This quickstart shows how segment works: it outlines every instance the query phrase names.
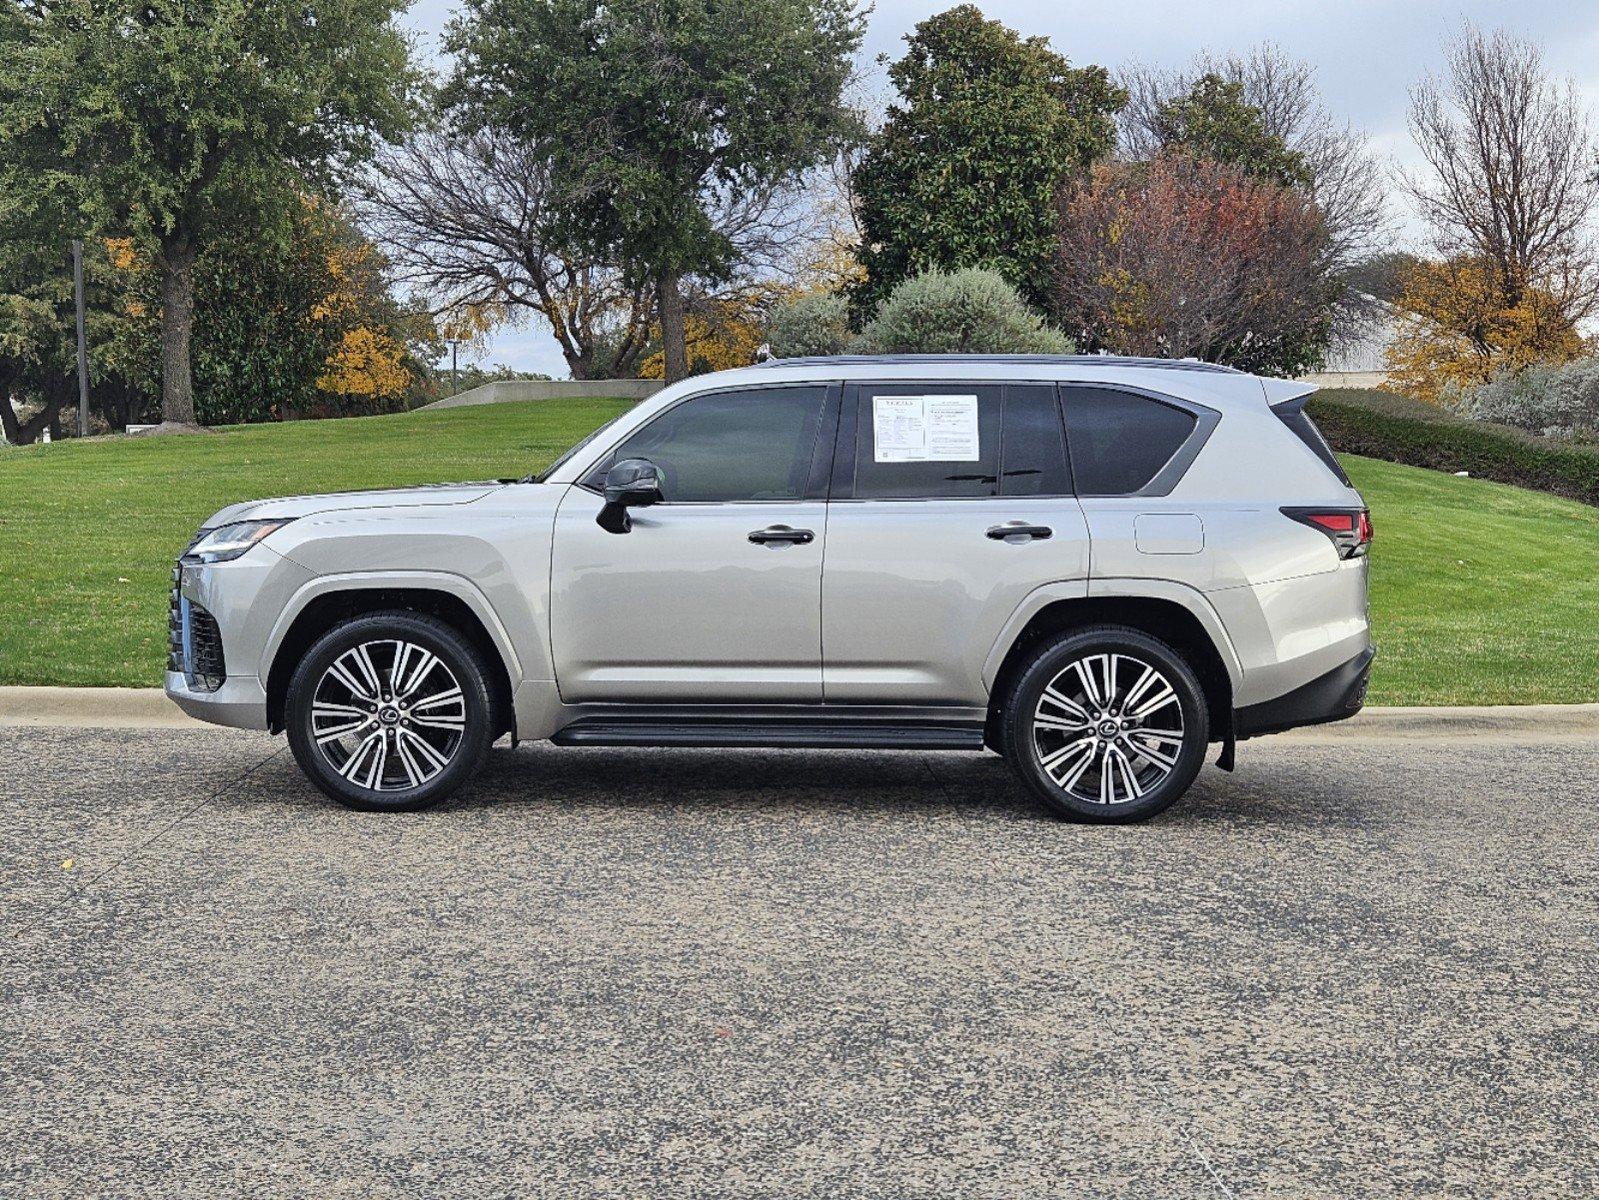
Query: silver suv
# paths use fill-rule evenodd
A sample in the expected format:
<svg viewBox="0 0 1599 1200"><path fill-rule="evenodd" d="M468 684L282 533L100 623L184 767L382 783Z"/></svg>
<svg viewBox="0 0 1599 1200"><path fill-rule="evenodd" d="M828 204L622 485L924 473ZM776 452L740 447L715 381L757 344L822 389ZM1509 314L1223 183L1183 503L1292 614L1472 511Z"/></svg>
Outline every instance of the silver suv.
<svg viewBox="0 0 1599 1200"><path fill-rule="evenodd" d="M1128 822L1162 811L1191 786L1211 742L1231 770L1236 740L1351 715L1361 707L1372 653L1367 618L1368 511L1302 408L1311 387L1196 363L1106 357L934 357L789 359L672 385L595 433L543 472L527 479L261 501L223 509L207 522L175 570L167 693L188 713L220 724L287 732L297 761L317 787L352 808L416 810L463 786L500 736L586 746L816 747L999 751L1043 803L1073 819Z"/></svg>

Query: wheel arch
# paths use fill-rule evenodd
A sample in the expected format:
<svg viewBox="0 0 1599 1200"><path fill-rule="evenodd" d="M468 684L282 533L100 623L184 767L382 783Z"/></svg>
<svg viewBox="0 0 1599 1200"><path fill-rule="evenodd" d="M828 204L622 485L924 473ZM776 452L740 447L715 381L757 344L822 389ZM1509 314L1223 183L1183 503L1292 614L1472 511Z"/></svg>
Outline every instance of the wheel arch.
<svg viewBox="0 0 1599 1200"><path fill-rule="evenodd" d="M490 673L489 683L495 711L495 736L515 730L514 687L522 676L513 648L490 607L462 580L446 583L430 579L381 582L368 578L337 580L324 578L307 585L280 617L263 660L268 729L275 734L284 730L287 688L295 667L309 647L332 627L348 620L378 612L399 610L422 613L440 619L462 634L482 655Z"/></svg>
<svg viewBox="0 0 1599 1200"><path fill-rule="evenodd" d="M991 747L999 744L999 719L1011 686L1029 659L1032 647L1046 637L1094 625L1120 625L1140 630L1172 646L1190 662L1202 686L1210 716L1211 741L1225 740L1232 726L1233 701L1239 670L1236 655L1219 619L1200 594L1179 584L1169 589L1148 586L1154 581L1124 581L1141 590L1123 590L1106 587L1118 581L1095 581L1099 586L1086 596L1060 596L1043 589L1011 619L989 659L984 678L990 692L985 740Z"/></svg>

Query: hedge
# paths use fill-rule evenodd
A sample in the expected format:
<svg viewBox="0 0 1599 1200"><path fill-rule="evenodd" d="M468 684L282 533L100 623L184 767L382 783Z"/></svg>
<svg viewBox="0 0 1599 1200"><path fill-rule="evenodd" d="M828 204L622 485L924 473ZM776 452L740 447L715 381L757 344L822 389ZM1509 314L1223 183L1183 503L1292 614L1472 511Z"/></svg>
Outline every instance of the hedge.
<svg viewBox="0 0 1599 1200"><path fill-rule="evenodd" d="M1454 472L1464 470L1477 477L1538 490L1599 506L1599 446L1557 441L1503 425L1460 418L1437 407L1402 396L1373 390L1329 389L1316 393L1306 408L1336 450L1415 466Z"/></svg>

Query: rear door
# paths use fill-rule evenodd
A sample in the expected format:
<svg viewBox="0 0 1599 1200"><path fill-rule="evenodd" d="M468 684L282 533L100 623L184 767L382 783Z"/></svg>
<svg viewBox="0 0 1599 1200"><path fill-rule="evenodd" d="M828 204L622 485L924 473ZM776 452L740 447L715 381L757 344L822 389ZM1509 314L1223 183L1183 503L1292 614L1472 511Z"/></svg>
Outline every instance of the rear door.
<svg viewBox="0 0 1599 1200"><path fill-rule="evenodd" d="M1088 548L1086 523L1073 493L1055 384L940 382L846 384L833 475L822 593L824 695L827 701L888 704L984 703L983 665L1002 627L1028 593L1045 583L1087 580Z"/></svg>

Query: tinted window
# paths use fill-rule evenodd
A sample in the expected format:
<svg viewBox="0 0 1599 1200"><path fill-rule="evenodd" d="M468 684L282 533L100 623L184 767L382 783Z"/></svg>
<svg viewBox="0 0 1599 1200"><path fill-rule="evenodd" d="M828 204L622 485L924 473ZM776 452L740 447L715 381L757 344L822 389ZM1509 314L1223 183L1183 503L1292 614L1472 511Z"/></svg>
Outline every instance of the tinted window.
<svg viewBox="0 0 1599 1200"><path fill-rule="evenodd" d="M712 502L803 499L826 396L825 386L759 389L718 393L690 399L673 407L636 432L584 482L599 487L611 461L640 456L654 462L664 474L663 498L668 502Z"/></svg>
<svg viewBox="0 0 1599 1200"><path fill-rule="evenodd" d="M1304 408L1309 397L1305 396L1274 407L1273 411L1294 434L1324 463L1345 486L1351 486L1351 482L1338 461L1326 439Z"/></svg>
<svg viewBox="0 0 1599 1200"><path fill-rule="evenodd" d="M1069 495L1072 489L1054 384L1007 385L1004 398L1001 491L1006 496L1048 496Z"/></svg>
<svg viewBox="0 0 1599 1200"><path fill-rule="evenodd" d="M1132 393L1100 388L1065 387L1061 389L1073 478L1079 495L1128 495L1144 488L1173 456L1194 430L1196 417L1178 408Z"/></svg>
<svg viewBox="0 0 1599 1200"><path fill-rule="evenodd" d="M995 496L998 491L1002 389L994 386L923 383L910 385L861 385L857 391L855 498L938 498Z"/></svg>

